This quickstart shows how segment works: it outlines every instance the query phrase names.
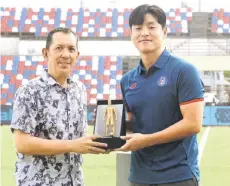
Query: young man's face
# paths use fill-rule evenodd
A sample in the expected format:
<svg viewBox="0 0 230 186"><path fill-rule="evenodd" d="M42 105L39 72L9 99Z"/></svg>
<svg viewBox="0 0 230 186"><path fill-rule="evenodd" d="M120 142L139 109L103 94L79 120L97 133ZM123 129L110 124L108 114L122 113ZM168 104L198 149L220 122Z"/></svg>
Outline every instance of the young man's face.
<svg viewBox="0 0 230 186"><path fill-rule="evenodd" d="M53 34L52 40L52 44L51 44L49 49L44 49L46 50L42 53L48 62L48 72L55 77L64 76L64 77L68 77L71 73L73 67L77 61L79 54L76 44L77 44L77 40L75 36L71 33L66 33L58 32Z"/></svg>
<svg viewBox="0 0 230 186"><path fill-rule="evenodd" d="M164 44L164 40L167 34L167 29L162 27L157 21L151 14L146 14L144 18L144 22L143 25L133 25L131 29L131 39L133 42L135 46L140 52L141 53L150 53L155 51L159 48Z"/></svg>

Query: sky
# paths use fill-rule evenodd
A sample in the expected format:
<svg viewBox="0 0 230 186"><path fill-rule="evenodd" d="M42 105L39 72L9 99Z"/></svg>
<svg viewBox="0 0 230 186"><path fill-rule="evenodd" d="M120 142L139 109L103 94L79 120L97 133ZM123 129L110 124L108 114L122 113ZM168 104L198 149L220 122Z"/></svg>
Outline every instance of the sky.
<svg viewBox="0 0 230 186"><path fill-rule="evenodd" d="M30 0L6 0L8 1L3 1L1 2L1 6L6 7L27 7L38 8L42 7L51 8L79 8L81 4L82 5L86 8L106 8L110 7L123 8L134 8L139 5L142 4L146 3L151 4L155 4L162 7L163 9L176 8L180 7L182 0L163 0L158 1L154 2L154 0L141 0L141 4L139 0L63 0L58 0L54 1L50 0L38 0L34 1ZM214 8L223 8L226 10L230 12L230 5L229 0L183 0L185 2L195 10L193 11L198 11L199 9L203 12L208 12L213 11Z"/></svg>

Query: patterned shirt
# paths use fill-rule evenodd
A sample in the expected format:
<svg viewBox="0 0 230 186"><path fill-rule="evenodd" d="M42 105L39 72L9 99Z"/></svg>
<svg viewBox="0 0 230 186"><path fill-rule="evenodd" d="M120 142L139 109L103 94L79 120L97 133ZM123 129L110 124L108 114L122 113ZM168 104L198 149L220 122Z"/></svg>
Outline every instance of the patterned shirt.
<svg viewBox="0 0 230 186"><path fill-rule="evenodd" d="M17 129L36 137L52 140L69 140L82 137L86 133L87 127L87 121L86 90L84 85L79 81L74 81L70 78L68 78L68 88L64 88L61 86L44 70L40 76L28 82L28 84L20 86L16 93L14 102L11 129ZM82 163L82 156L77 153L68 153L57 155L29 155L17 153L18 159L16 163L16 181L18 186L76 186L83 186L83 176L81 167Z"/></svg>

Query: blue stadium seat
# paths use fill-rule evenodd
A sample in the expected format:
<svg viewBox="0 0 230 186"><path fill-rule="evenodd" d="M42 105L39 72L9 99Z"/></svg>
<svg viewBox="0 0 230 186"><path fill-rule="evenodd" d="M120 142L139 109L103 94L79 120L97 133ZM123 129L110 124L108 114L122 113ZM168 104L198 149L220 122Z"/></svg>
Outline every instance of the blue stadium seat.
<svg viewBox="0 0 230 186"><path fill-rule="evenodd" d="M59 27L61 18L61 10L62 9L58 8L57 7L54 21L54 26L55 28Z"/></svg>
<svg viewBox="0 0 230 186"><path fill-rule="evenodd" d="M25 20L26 22L27 9L25 8L23 8L21 14L21 16L19 24L19 32L24 32Z"/></svg>
<svg viewBox="0 0 230 186"><path fill-rule="evenodd" d="M77 33L82 33L83 26L84 20L84 12L83 8L80 8L79 11L78 15L78 19L77 30L76 28Z"/></svg>
<svg viewBox="0 0 230 186"><path fill-rule="evenodd" d="M112 14L112 32L117 32L118 30L118 10L117 9L113 9Z"/></svg>

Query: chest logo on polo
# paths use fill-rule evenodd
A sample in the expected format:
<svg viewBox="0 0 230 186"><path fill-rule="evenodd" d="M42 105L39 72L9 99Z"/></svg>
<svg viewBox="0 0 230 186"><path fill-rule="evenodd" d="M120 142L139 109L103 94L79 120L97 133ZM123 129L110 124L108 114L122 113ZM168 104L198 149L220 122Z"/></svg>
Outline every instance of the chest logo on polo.
<svg viewBox="0 0 230 186"><path fill-rule="evenodd" d="M136 88L136 85L138 84L134 83L130 86L130 89L132 89Z"/></svg>
<svg viewBox="0 0 230 186"><path fill-rule="evenodd" d="M165 76L161 76L158 80L157 82L158 86L164 87L163 86L167 85L168 80L167 79Z"/></svg>

